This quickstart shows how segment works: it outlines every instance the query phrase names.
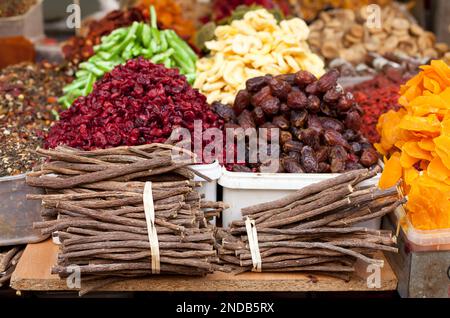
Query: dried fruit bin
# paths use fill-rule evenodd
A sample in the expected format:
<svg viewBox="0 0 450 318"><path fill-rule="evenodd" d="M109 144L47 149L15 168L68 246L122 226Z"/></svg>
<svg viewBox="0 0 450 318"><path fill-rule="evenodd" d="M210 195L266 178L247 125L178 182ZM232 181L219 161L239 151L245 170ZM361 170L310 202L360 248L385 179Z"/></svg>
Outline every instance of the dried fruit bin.
<svg viewBox="0 0 450 318"><path fill-rule="evenodd" d="M432 251L450 251L450 229L422 230L417 229L414 227L406 216L406 213L403 207L396 208L395 214L397 223L400 222L401 227L407 239L408 247L411 251L419 252Z"/></svg>
<svg viewBox="0 0 450 318"><path fill-rule="evenodd" d="M223 188L223 201L231 206L223 212L223 226L226 227L233 221L242 219L241 208L278 199L292 192L314 183L338 176L339 174L330 173L324 174L302 173L261 173L231 172L224 169L218 182ZM368 221L354 225L376 229L380 229L381 218ZM369 180L363 181L363 185L378 183L379 175Z"/></svg>
<svg viewBox="0 0 450 318"><path fill-rule="evenodd" d="M205 195L205 199L209 201L217 201L217 181L220 177L222 173L222 169L217 160L210 164L203 164L193 165L190 167L205 176L213 180L209 182L200 177L196 175L193 181L201 182L201 186L198 190L199 193Z"/></svg>
<svg viewBox="0 0 450 318"><path fill-rule="evenodd" d="M33 41L36 41L44 37L44 25L42 3L43 5L43 0L37 0L35 5L32 6L25 14L17 16L0 18L0 37L17 36L23 36Z"/></svg>
<svg viewBox="0 0 450 318"><path fill-rule="evenodd" d="M25 174L5 177L0 178L0 246L34 243L44 240L46 237L41 235L39 231L33 229L33 222L41 221L41 204L39 200L32 201L25 198L28 193L41 194L42 190L38 188L29 187L25 182Z"/></svg>

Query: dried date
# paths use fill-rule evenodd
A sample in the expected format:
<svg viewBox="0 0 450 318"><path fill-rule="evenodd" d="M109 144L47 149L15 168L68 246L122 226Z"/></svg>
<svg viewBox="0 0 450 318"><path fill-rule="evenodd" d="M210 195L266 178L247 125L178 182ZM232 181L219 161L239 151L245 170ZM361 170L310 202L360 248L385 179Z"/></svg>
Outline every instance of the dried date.
<svg viewBox="0 0 450 318"><path fill-rule="evenodd" d="M253 117L256 124L257 125L263 125L266 121L265 114L262 108L260 107L255 107L253 110Z"/></svg>
<svg viewBox="0 0 450 318"><path fill-rule="evenodd" d="M248 128L255 128L256 126L252 114L249 110L246 109L237 117L238 123L244 130Z"/></svg>
<svg viewBox="0 0 450 318"><path fill-rule="evenodd" d="M318 163L313 149L309 146L304 146L301 151L301 163L305 171L309 173L314 173L318 172Z"/></svg>
<svg viewBox="0 0 450 318"><path fill-rule="evenodd" d="M329 129L325 131L324 135L324 139L328 146L341 146L345 148L346 149L350 149L350 146L340 133L334 130L329 130Z"/></svg>
<svg viewBox="0 0 450 318"><path fill-rule="evenodd" d="M238 116L239 116L245 108L246 109L250 104L250 100L251 96L247 90L240 90L236 96L233 106L233 109L237 117Z"/></svg>
<svg viewBox="0 0 450 318"><path fill-rule="evenodd" d="M319 117L319 119L321 123L323 128L326 129L334 130L339 132L343 132L344 130L344 126L342 122L336 119L329 117Z"/></svg>
<svg viewBox="0 0 450 318"><path fill-rule="evenodd" d="M319 135L314 129L310 128L305 128L307 129L302 129L300 135L300 141L314 149L318 149L320 146L320 137Z"/></svg>
<svg viewBox="0 0 450 318"><path fill-rule="evenodd" d="M363 150L360 160L360 162L363 166L368 167L370 167L377 163L378 159L378 155L376 151L373 149L367 149Z"/></svg>
<svg viewBox="0 0 450 318"><path fill-rule="evenodd" d="M273 95L281 99L286 99L288 95L291 91L292 89L291 85L288 82L274 78L269 81L269 85L271 89Z"/></svg>
<svg viewBox="0 0 450 318"><path fill-rule="evenodd" d="M270 97L261 102L260 106L266 115L272 116L275 115L279 112L280 105L280 101L278 98L274 97Z"/></svg>
<svg viewBox="0 0 450 318"><path fill-rule="evenodd" d="M306 96L303 92L295 90L293 90L288 94L287 99L287 104L291 109L298 110L306 108L308 104L308 100Z"/></svg>
<svg viewBox="0 0 450 318"><path fill-rule="evenodd" d="M293 138L291 133L287 131L281 131L280 134L280 141L281 145L283 145L287 142L292 140L292 138Z"/></svg>
<svg viewBox="0 0 450 318"><path fill-rule="evenodd" d="M352 129L356 131L359 131L361 124L361 117L357 111L351 111L347 113L345 120L345 124L348 129Z"/></svg>
<svg viewBox="0 0 450 318"><path fill-rule="evenodd" d="M299 111L291 111L290 117L290 121L292 125L293 126L299 128L303 127L307 121L308 115L307 111L303 110Z"/></svg>
<svg viewBox="0 0 450 318"><path fill-rule="evenodd" d="M338 77L340 75L338 70L334 69L332 69L326 73L318 80L317 84L317 88L319 92L323 92L324 93L329 90L336 86Z"/></svg>
<svg viewBox="0 0 450 318"><path fill-rule="evenodd" d="M313 115L309 115L308 118L308 128L311 128L315 130L318 134L322 134L323 130L324 130L322 125L318 116Z"/></svg>
<svg viewBox="0 0 450 318"><path fill-rule="evenodd" d="M283 166L285 171L289 173L304 173L304 171L302 167L299 163L299 162L292 158L284 158L283 161Z"/></svg>
<svg viewBox="0 0 450 318"><path fill-rule="evenodd" d="M326 162L329 156L329 152L330 152L328 147L324 146L323 146L316 150L316 158L319 163Z"/></svg>
<svg viewBox="0 0 450 318"><path fill-rule="evenodd" d="M271 98L271 90L269 86L266 86L256 93L251 97L251 104L255 107L260 107L263 102L269 98Z"/></svg>
<svg viewBox="0 0 450 318"><path fill-rule="evenodd" d="M213 102L211 105L212 110L218 115L226 122L236 122L236 117L235 113L232 108L219 102Z"/></svg>
<svg viewBox="0 0 450 318"><path fill-rule="evenodd" d="M295 75L294 80L297 85L301 87L307 86L308 85L316 81L317 81L316 77L311 73L307 71L302 70L295 73Z"/></svg>
<svg viewBox="0 0 450 318"><path fill-rule="evenodd" d="M320 111L320 107L321 103L320 98L315 95L309 95L308 98L308 103L307 107L306 107L308 111L315 113Z"/></svg>
<svg viewBox="0 0 450 318"><path fill-rule="evenodd" d="M341 86L335 86L335 87L329 90L324 94L323 98L325 102L335 104L340 98L343 94L343 90Z"/></svg>
<svg viewBox="0 0 450 318"><path fill-rule="evenodd" d="M288 119L283 115L280 115L273 118L272 123L279 127L281 129L286 130L290 127L290 123Z"/></svg>
<svg viewBox="0 0 450 318"><path fill-rule="evenodd" d="M265 86L267 85L270 79L268 76L258 76L260 77L255 77L250 79L246 81L246 87L247 91L251 93L255 93L259 91Z"/></svg>
<svg viewBox="0 0 450 318"><path fill-rule="evenodd" d="M327 173L331 172L331 167L328 163L324 162L319 162L318 167L318 172L323 173Z"/></svg>
<svg viewBox="0 0 450 318"><path fill-rule="evenodd" d="M331 172L335 173L339 173L345 171L346 167L347 153L345 149L341 146L333 146L330 152L329 158L331 163L330 168Z"/></svg>
<svg viewBox="0 0 450 318"><path fill-rule="evenodd" d="M292 151L301 152L301 151L303 148L303 143L297 141L291 140L284 143L283 147L283 151L288 152Z"/></svg>

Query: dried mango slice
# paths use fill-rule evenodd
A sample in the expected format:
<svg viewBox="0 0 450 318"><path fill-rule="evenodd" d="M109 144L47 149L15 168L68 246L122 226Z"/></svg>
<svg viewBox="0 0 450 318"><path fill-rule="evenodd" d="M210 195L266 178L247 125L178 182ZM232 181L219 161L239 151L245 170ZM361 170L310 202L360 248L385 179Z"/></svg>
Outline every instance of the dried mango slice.
<svg viewBox="0 0 450 318"><path fill-rule="evenodd" d="M420 159L427 160L429 161L433 159L431 155L428 151L424 150L419 147L417 142L410 141L405 143L402 148L401 148L403 152L405 152L411 157Z"/></svg>
<svg viewBox="0 0 450 318"><path fill-rule="evenodd" d="M428 151L433 152L435 148L435 145L432 139L424 138L418 142L418 146L422 149Z"/></svg>
<svg viewBox="0 0 450 318"><path fill-rule="evenodd" d="M441 91L441 85L437 81L432 79L428 77L425 77L424 80L423 84L425 89L427 89L433 93L434 94L439 94Z"/></svg>
<svg viewBox="0 0 450 318"><path fill-rule="evenodd" d="M440 132L441 125L439 120L435 114L432 114L426 117L419 117L406 114L400 121L399 128L407 130L418 131L433 132L437 133Z"/></svg>
<svg viewBox="0 0 450 318"><path fill-rule="evenodd" d="M396 152L391 157L386 163L384 169L384 170L379 182L379 186L381 189L385 189L389 188L393 186L399 181L402 176L402 167L400 163L400 153Z"/></svg>
<svg viewBox="0 0 450 318"><path fill-rule="evenodd" d="M414 157L413 157L409 155L406 151L402 151L400 158L400 163L403 169L404 168L409 168L411 167L421 159Z"/></svg>
<svg viewBox="0 0 450 318"><path fill-rule="evenodd" d="M449 169L444 165L439 157L435 157L429 164L427 168L427 172L428 176L437 180L444 182L450 175L450 169Z"/></svg>
<svg viewBox="0 0 450 318"><path fill-rule="evenodd" d="M409 167L411 168L404 169L404 171L403 175L404 181L407 185L411 186L415 180L415 179L419 177L419 172L413 167Z"/></svg>

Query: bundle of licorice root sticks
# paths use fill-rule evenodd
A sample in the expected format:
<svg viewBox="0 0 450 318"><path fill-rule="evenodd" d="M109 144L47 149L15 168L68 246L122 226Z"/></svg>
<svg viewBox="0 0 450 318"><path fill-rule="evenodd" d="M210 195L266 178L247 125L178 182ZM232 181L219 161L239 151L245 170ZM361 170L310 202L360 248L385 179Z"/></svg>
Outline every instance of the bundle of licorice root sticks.
<svg viewBox="0 0 450 318"><path fill-rule="evenodd" d="M334 178L319 182L303 188L278 200L248 207L242 209L243 220L233 221L228 230L219 230L216 235L217 239L216 247L222 262L236 265L235 272L249 271L298 272L320 273L348 280L355 269L355 262L359 259L369 264L382 265L383 261L373 257L375 251L397 252L396 239L390 231L369 229L364 227L358 227L358 223L381 217L393 211L405 201L400 198L396 187L385 190L381 190L369 182L361 183L375 176L378 171L362 169L344 173Z"/></svg>
<svg viewBox="0 0 450 318"><path fill-rule="evenodd" d="M24 250L24 245L16 245L18 246L0 247L0 287L7 286L13 273L20 258Z"/></svg>
<svg viewBox="0 0 450 318"><path fill-rule="evenodd" d="M78 265L83 282L100 277L130 277L143 276L154 273L169 274L204 275L218 269L225 269L218 265L215 247L214 228L207 220L218 215L226 206L221 202L205 201L197 191L199 183L193 181L195 172L189 165L193 163L194 154L168 144L151 144L147 145L83 151L63 146L51 150L37 149L38 153L49 159L27 176L27 185L45 188L47 195L28 195L28 199L42 200L44 221L33 224L44 233L57 235L61 243L57 264L51 271L65 278L73 271L73 265ZM157 241L151 243L149 222L156 231ZM153 221L147 212L152 205ZM145 203L149 194L152 202ZM145 191L151 183L150 194Z"/></svg>

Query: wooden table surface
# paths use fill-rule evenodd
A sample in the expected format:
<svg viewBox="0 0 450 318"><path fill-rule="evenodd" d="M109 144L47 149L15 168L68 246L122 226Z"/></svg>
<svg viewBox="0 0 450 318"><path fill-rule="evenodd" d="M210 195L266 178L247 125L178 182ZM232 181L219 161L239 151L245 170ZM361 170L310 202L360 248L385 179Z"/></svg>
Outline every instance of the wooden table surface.
<svg viewBox="0 0 450 318"><path fill-rule="evenodd" d="M360 274L355 274L349 282L344 282L339 279L316 275L312 276L300 273L247 273L236 275L218 272L201 278L180 277L172 276L157 276L149 278L128 280L111 284L99 289L103 291L248 291L298 292L317 291L391 291L397 289L397 278L386 260L381 272L381 287L371 289L367 288L366 268L362 263L356 271ZM67 286L66 280L62 280L56 275L51 275L51 268L56 262L58 246L53 244L51 240L40 243L28 245L11 279L11 288L22 291L68 291L72 290ZM385 260L384 255L380 254L379 257Z"/></svg>

